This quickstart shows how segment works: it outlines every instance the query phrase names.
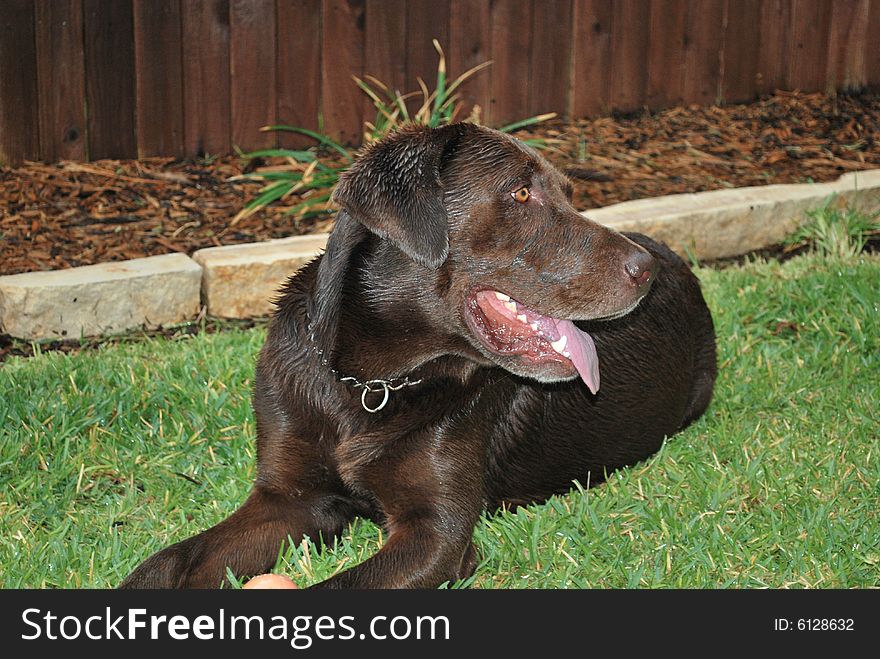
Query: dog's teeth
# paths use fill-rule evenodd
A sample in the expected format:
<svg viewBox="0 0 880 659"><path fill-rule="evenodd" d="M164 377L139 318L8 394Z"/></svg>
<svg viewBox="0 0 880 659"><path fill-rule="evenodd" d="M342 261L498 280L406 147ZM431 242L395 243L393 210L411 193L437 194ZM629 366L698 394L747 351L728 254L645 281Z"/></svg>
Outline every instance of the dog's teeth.
<svg viewBox="0 0 880 659"><path fill-rule="evenodd" d="M515 313L517 310L517 306L515 302L509 301L511 302L505 302L504 305L510 311Z"/></svg>
<svg viewBox="0 0 880 659"><path fill-rule="evenodd" d="M563 354L566 346L567 340L567 336L563 335L560 339L554 342L551 342L551 345L556 352Z"/></svg>
<svg viewBox="0 0 880 659"><path fill-rule="evenodd" d="M496 298L504 302L510 301L510 297L500 292L495 292Z"/></svg>
<svg viewBox="0 0 880 659"><path fill-rule="evenodd" d="M569 358L571 357L570 353L568 351L564 351L562 354L564 357Z"/></svg>
<svg viewBox="0 0 880 659"><path fill-rule="evenodd" d="M527 323L528 321L526 315L522 314L517 316L517 320L518 320L523 323Z"/></svg>
<svg viewBox="0 0 880 659"><path fill-rule="evenodd" d="M530 325L533 331L538 332L539 330L539 326L537 322L532 322Z"/></svg>

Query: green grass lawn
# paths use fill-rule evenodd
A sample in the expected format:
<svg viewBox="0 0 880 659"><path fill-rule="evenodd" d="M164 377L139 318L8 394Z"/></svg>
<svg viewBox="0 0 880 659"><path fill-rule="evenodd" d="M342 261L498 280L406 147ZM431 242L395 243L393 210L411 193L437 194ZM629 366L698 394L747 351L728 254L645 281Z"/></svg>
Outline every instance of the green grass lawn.
<svg viewBox="0 0 880 659"><path fill-rule="evenodd" d="M713 404L704 419L670 440L653 459L611 476L607 484L588 490L578 488L545 504L485 518L474 532L482 563L467 584L476 587L862 587L880 585L880 412L880 257L867 255L843 261L803 255L784 264L760 262L722 270L698 269L718 330L720 373ZM255 356L264 338L262 329L110 345L73 355L49 353L2 364L0 379L0 587L112 587L150 553L222 520L245 498L254 472L254 425L249 402ZM303 545L280 551L278 567L304 586L364 559L384 541L371 523L357 522L331 551Z"/></svg>

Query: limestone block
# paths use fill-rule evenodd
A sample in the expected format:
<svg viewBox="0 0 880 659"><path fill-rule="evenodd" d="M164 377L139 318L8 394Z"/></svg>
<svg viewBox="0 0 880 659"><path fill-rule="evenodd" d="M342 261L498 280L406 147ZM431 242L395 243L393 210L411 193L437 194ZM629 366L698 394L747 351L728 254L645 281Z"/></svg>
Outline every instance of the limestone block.
<svg viewBox="0 0 880 659"><path fill-rule="evenodd" d="M714 259L734 256L780 243L807 219L806 211L823 207L835 195L832 203L840 205L846 203L866 211L880 210L880 170L866 170L846 174L835 182L760 186L719 190L636 200L584 211L582 215L619 231L638 231L666 243L681 255L689 253L700 259Z"/></svg>
<svg viewBox="0 0 880 659"><path fill-rule="evenodd" d="M166 255L59 270L24 273L0 277L0 332L27 340L72 338L116 333L139 327L152 328L182 322L197 317L200 307L201 268L185 255L176 253Z"/></svg>
<svg viewBox="0 0 880 659"><path fill-rule="evenodd" d="M315 234L248 244L203 249L196 252L192 258L204 268L202 291L209 315L224 318L245 318L269 315L273 308L272 302L281 286L289 277L322 252L326 245L327 234Z"/></svg>

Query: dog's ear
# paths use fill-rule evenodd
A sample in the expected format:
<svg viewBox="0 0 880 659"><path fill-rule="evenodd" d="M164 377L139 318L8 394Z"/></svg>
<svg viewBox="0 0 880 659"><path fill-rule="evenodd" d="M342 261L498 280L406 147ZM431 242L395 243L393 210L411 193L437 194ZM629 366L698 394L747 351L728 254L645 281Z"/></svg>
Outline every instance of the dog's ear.
<svg viewBox="0 0 880 659"><path fill-rule="evenodd" d="M368 148L347 172L343 174L333 196L334 201L375 234L389 240L417 262L435 268L444 262L448 254L448 229L440 172L442 165L465 130L465 125L456 124L439 128L411 127L398 132Z"/></svg>
<svg viewBox="0 0 880 659"><path fill-rule="evenodd" d="M328 240L326 249L318 265L314 293L308 297L307 306L309 338L325 364L332 364L345 281L351 268L357 250L369 232L344 210L337 214L335 227Z"/></svg>

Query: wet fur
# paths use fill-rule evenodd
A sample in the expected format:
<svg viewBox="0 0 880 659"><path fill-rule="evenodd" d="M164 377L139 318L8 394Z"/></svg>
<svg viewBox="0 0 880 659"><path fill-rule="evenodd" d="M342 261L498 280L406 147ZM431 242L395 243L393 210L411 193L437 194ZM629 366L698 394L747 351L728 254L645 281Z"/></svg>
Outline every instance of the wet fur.
<svg viewBox="0 0 880 659"><path fill-rule="evenodd" d="M254 575L270 569L286 537L330 541L357 515L377 520L388 532L387 543L371 558L320 583L317 587L430 587L471 574L477 561L470 537L482 510L539 501L571 489L573 479L596 485L609 472L649 457L669 437L703 414L710 401L716 372L714 330L696 278L677 255L643 235L623 236L582 218L570 205L571 184L535 152L496 131L462 124L436 129L410 128L367 150L341 181L335 197L342 208L325 254L296 275L284 287L257 366L254 407L257 424L258 473L252 493L242 507L221 524L152 556L126 579L122 587L217 587L229 566L237 575ZM502 290L543 314L573 319L596 339L603 382L596 396L563 365L536 369L492 354L471 335L462 318L464 301L476 285ZM396 391L380 414L363 411L360 391L338 381L343 374L361 379L407 377L422 383ZM647 295L626 276L622 266L634 259L657 272ZM509 193L525 183L534 190L534 204L516 204ZM633 311L615 320L598 321L637 304Z"/></svg>

